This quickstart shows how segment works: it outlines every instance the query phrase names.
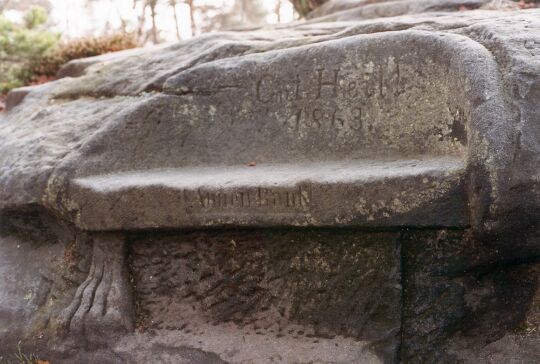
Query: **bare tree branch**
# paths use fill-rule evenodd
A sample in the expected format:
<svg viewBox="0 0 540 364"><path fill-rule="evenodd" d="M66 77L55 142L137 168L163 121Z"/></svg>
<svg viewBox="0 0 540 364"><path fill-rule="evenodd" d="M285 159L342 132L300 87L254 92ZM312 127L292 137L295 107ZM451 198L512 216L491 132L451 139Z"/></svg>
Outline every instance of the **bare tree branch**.
<svg viewBox="0 0 540 364"><path fill-rule="evenodd" d="M317 8L329 0L290 0L290 1L293 5L295 9L301 17L304 17L310 12Z"/></svg>

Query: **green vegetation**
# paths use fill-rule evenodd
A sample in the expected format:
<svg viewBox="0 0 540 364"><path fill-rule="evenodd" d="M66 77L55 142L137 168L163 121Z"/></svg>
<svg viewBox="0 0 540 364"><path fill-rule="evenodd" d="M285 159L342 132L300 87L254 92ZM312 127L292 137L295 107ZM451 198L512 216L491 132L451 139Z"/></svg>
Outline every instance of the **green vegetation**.
<svg viewBox="0 0 540 364"><path fill-rule="evenodd" d="M29 68L30 64L41 57L58 43L59 35L46 29L47 15L44 9L39 7L32 7L24 16L23 24L19 24L9 21L0 15L0 93L9 91L12 88L21 86L31 81L32 75Z"/></svg>
<svg viewBox="0 0 540 364"><path fill-rule="evenodd" d="M14 88L30 84L41 83L53 79L62 65L73 59L89 57L139 46L136 36L124 32L98 37L92 37L77 39L67 42L60 42L60 35L47 29L48 16L43 8L34 6L24 16L21 24L16 23L8 20L0 14L0 94L5 93Z"/></svg>
<svg viewBox="0 0 540 364"><path fill-rule="evenodd" d="M36 355L32 354L28 355L22 352L21 345L20 341L17 346L17 351L12 355L12 359L0 357L0 364L35 364L48 363L48 361L40 360Z"/></svg>

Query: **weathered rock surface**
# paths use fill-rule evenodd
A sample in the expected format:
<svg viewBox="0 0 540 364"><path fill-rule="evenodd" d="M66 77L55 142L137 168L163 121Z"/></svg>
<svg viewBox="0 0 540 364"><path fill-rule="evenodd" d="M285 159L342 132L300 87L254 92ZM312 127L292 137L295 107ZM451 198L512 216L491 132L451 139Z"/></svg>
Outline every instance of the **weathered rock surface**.
<svg viewBox="0 0 540 364"><path fill-rule="evenodd" d="M540 11L497 12L480 10L448 13L462 6L481 7L483 1L410 2L406 0L349 7L347 2L333 2L320 11L330 14L310 21L261 30L212 34L176 44L71 62L58 81L14 92L8 99L9 110L0 115L0 271L5 278L0 284L0 355L10 356L18 344L54 362L286 363L301 362L377 363L408 362L537 362L540 354L540 236L538 224L540 213Z"/></svg>
<svg viewBox="0 0 540 364"><path fill-rule="evenodd" d="M430 12L446 12L477 9L489 4L493 0L440 0L436 1L432 0L336 0L327 2L320 7L309 14L309 18L320 18L326 20L341 20L345 18L356 19L365 19L391 17L409 14L416 14Z"/></svg>

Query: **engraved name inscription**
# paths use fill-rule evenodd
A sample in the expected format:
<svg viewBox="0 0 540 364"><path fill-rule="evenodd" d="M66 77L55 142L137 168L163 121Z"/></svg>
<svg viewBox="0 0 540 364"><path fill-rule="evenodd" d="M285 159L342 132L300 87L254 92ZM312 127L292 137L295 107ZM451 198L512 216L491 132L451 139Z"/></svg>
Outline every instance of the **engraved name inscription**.
<svg viewBox="0 0 540 364"><path fill-rule="evenodd" d="M229 191L211 191L200 189L196 190L195 205L205 209L219 210L250 209L292 210L303 209L309 207L312 197L312 192L310 186L300 186L293 189L275 189L259 187L255 188L244 188L239 190Z"/></svg>
<svg viewBox="0 0 540 364"><path fill-rule="evenodd" d="M361 131L370 127L364 120L365 108L370 99L375 98L386 99L390 97L397 97L405 92L404 85L400 72L400 64L393 59L389 59L387 63L378 65L370 63L352 71L341 67L327 68L316 68L311 74L303 75L297 74L293 77L287 78L268 73L262 74L256 81L254 87L256 101L263 105L272 105L285 107L287 114L284 118L284 124L293 129L298 130L302 127L316 129L348 129L354 131Z"/></svg>
<svg viewBox="0 0 540 364"><path fill-rule="evenodd" d="M283 79L273 74L265 73L255 82L255 93L257 101L264 104L273 103L282 103L286 101L301 100L314 100L334 98L356 99L360 98L365 99L375 96L384 97L391 95L397 96L405 91L401 77L399 63L390 60L387 65L372 66L366 66L364 70L359 70L355 72L345 72L339 67L329 69L325 68L317 68L313 75L302 75L298 74L292 79Z"/></svg>

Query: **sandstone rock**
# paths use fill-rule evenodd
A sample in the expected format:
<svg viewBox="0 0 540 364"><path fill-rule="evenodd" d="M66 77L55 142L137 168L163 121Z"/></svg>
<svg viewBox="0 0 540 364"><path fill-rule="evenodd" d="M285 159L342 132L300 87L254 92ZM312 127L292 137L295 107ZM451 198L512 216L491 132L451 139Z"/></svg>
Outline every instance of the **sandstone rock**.
<svg viewBox="0 0 540 364"><path fill-rule="evenodd" d="M432 14L424 11L454 10L466 2L403 1L372 4L337 2L320 9L331 15L269 29L213 34L171 45L72 62L64 68L62 80L11 93L8 111L0 115L0 269L8 278L0 288L0 355L11 355L17 342L54 362L263 362L487 362L495 360L535 361L538 323L539 189L540 11L536 10L512 12L476 11ZM478 7L486 2L470 1L467 6Z"/></svg>
<svg viewBox="0 0 540 364"><path fill-rule="evenodd" d="M404 262L403 271L404 308L403 336L401 358L404 362L478 362L483 363L516 362L532 363L537 361L540 356L538 345L540 338L537 331L540 324L540 290L538 284L540 266L538 262L539 249L537 236L519 237L533 241L526 256L518 255L515 247L502 248L490 242L480 242L472 238L468 232L442 230L437 232L409 231L403 235Z"/></svg>
<svg viewBox="0 0 540 364"><path fill-rule="evenodd" d="M366 19L386 17L390 17L408 14L416 14L430 12L452 11L477 9L488 4L492 0L335 0L326 3L308 15L311 18L315 18L327 16L323 20L340 20L345 18L354 19Z"/></svg>

